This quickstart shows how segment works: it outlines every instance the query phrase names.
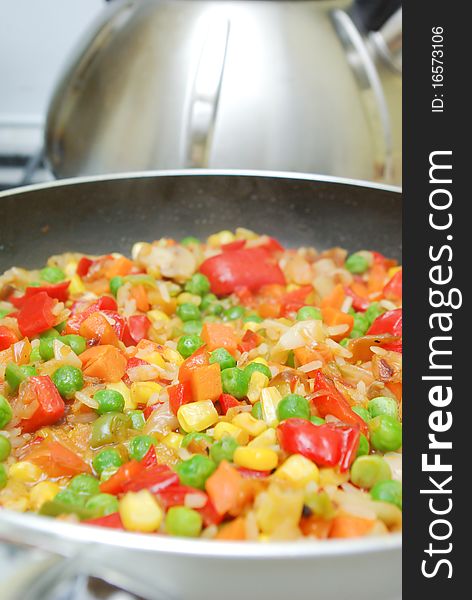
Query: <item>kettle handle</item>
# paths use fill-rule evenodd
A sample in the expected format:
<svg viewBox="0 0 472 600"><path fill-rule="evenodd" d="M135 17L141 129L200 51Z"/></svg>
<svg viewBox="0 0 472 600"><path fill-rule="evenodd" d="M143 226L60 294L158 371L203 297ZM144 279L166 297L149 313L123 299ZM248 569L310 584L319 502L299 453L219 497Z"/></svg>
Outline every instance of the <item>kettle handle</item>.
<svg viewBox="0 0 472 600"><path fill-rule="evenodd" d="M216 119L221 87L225 65L230 28L230 22L228 18L210 20L208 33L203 44L191 90L187 113L187 123L184 128L183 151L184 159L187 167L200 168L207 166L209 157L211 139Z"/></svg>

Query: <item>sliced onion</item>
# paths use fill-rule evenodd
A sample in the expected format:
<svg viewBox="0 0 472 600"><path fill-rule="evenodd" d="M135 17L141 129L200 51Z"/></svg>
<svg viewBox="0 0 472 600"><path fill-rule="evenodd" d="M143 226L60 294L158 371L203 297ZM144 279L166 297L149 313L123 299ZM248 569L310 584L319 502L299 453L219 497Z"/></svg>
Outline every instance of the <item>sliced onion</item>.
<svg viewBox="0 0 472 600"><path fill-rule="evenodd" d="M189 493L185 495L184 504L186 507L195 509L198 508L203 508L207 502L207 497L202 494Z"/></svg>
<svg viewBox="0 0 472 600"><path fill-rule="evenodd" d="M321 369L323 365L323 362L318 360L314 360L302 366L298 367L298 370L306 373L315 370Z"/></svg>
<svg viewBox="0 0 472 600"><path fill-rule="evenodd" d="M143 429L144 434L158 433L162 434L166 434L176 429L180 425L176 417L171 411L168 402L161 404L152 412L147 420Z"/></svg>
<svg viewBox="0 0 472 600"><path fill-rule="evenodd" d="M89 395L89 394L82 391L77 391L75 394L75 399L90 408L94 410L98 409L99 405L99 403ZM95 394L95 389L94 392Z"/></svg>
<svg viewBox="0 0 472 600"><path fill-rule="evenodd" d="M132 382L139 382L150 381L158 378L163 372L166 373L164 370L154 365L148 364L150 365L141 365L131 368L127 370L127 374L129 378Z"/></svg>

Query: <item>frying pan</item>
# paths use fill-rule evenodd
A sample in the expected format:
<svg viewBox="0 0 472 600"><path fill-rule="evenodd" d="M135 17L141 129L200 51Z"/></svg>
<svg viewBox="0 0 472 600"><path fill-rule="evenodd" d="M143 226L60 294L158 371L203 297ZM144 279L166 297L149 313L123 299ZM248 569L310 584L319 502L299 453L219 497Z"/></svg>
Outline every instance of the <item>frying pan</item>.
<svg viewBox="0 0 472 600"><path fill-rule="evenodd" d="M314 246L321 249L337 245L353 250L371 248L401 260L401 196L397 188L335 178L287 173L189 170L104 176L67 180L0 193L0 273L11 266L40 267L50 255L72 250L98 254L113 251L129 252L133 242L166 236L178 239L186 235L204 237L215 231L243 226L274 236L287 246ZM401 535L343 540L284 542L266 544L181 539L135 534L61 522L33 515L0 510L0 539L43 548L65 557L55 571L56 577L72 569L86 571L150 599L199 600L217 598L232 600L257 597L262 599L313 598L324 600L398 600L401 596ZM47 578L36 582L36 595L31 588L28 597L45 597Z"/></svg>

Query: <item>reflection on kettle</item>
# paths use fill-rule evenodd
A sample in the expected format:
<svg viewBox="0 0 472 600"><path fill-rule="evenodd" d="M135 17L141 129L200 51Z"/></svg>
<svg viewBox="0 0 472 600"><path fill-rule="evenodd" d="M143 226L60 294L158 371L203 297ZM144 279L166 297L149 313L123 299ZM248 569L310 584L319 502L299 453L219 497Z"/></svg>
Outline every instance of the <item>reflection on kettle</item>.
<svg viewBox="0 0 472 600"><path fill-rule="evenodd" d="M47 156L53 170L58 177L123 171L193 167L259 169L306 172L399 183L401 176L401 11L399 0L359 0L352 6L341 0L228 1L222 0L112 0L71 59L50 103L47 126Z"/></svg>

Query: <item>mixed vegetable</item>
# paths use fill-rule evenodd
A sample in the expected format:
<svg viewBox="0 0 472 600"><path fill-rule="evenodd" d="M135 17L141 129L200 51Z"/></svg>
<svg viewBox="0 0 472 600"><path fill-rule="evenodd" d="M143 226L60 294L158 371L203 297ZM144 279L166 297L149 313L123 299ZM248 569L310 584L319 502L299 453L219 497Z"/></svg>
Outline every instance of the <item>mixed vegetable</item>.
<svg viewBox="0 0 472 600"><path fill-rule="evenodd" d="M41 271L12 268L0 277L0 507L127 531L224 540L286 540L304 537L339 538L384 534L402 529L401 457L402 435L402 270L395 262L374 251L347 252L337 247L320 253L311 248L285 249L275 239L239 229L212 234L204 243L192 237L134 244L131 259L119 254L93 256L71 253L52 257Z"/></svg>

